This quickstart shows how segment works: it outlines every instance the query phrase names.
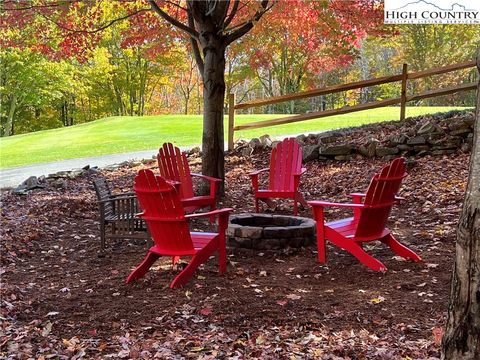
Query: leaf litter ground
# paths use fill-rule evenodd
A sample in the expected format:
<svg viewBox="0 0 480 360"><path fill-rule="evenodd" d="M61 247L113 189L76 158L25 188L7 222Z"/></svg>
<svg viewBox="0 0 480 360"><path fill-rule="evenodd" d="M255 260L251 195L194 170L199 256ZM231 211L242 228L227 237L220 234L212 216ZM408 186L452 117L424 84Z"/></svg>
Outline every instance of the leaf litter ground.
<svg viewBox="0 0 480 360"><path fill-rule="evenodd" d="M450 274L454 255L454 236L466 185L469 155L460 153L443 157L425 157L412 160L400 194L408 200L395 208L390 219L390 227L400 240L422 256L424 262L419 264L402 261L381 245L367 245L369 252L386 264L388 272L384 274L372 272L347 253L329 245L327 265L316 263L315 247L262 252L244 249L228 249L228 273L222 277L217 274L217 259L212 259L199 270L185 287L174 291L167 287L177 272L170 265L170 259L159 261L146 277L127 286L124 281L132 269L142 261L147 249L146 245L127 241L111 244L106 258L98 258L99 242L98 211L91 181L97 176L107 176L117 191L131 191L134 175L142 167L156 167L154 163L125 167L68 181L66 189L40 189L21 197L2 193L1 291L2 330L0 342L2 359L53 358L141 358L180 359L250 358L267 359L297 358L336 359L417 359L438 358L449 293ZM301 187L306 199L327 199L331 201L349 201L348 193L366 189L372 174L384 164L383 160L356 159L348 162L328 161L309 162ZM248 158L231 155L227 157L227 193L220 206L233 208L236 213L253 211L253 203L248 172L268 165L268 151L261 151ZM290 203L280 203L276 212L291 213ZM346 215L341 210L327 213L329 220ZM201 159L192 156L191 165L198 168ZM193 227L205 229L210 225L196 222ZM300 215L311 217L311 211L305 208Z"/></svg>

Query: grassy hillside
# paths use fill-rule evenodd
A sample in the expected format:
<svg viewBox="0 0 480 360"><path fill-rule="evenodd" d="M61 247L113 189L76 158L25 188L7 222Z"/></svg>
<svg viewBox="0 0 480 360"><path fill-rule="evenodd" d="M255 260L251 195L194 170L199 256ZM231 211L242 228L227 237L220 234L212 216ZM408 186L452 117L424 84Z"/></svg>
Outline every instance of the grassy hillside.
<svg viewBox="0 0 480 360"><path fill-rule="evenodd" d="M201 143L202 129L202 117L198 115L163 115L161 116L127 117L111 117L80 125L14 136L0 139L0 168L5 168L72 158L96 156L107 154L138 151L158 148L164 142L169 141L181 146L193 146ZM375 122L399 119L399 107L391 107L370 110L326 118L272 127L236 132L235 138L249 138L262 135L267 133L272 136L325 131L330 129L355 126ZM407 111L407 116L413 116L463 108L441 107L409 107ZM237 115L235 124L239 124L276 118L280 115ZM225 119L225 130L228 124Z"/></svg>

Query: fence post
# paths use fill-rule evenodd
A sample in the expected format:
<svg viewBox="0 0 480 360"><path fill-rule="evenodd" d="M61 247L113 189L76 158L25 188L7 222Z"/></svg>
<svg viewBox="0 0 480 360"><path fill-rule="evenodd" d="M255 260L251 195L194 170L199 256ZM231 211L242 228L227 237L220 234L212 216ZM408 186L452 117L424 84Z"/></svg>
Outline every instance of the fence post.
<svg viewBox="0 0 480 360"><path fill-rule="evenodd" d="M401 103L400 120L404 120L405 119L406 109L406 97L407 99L406 91L407 87L408 69L408 65L404 62L402 69L402 73L401 94Z"/></svg>
<svg viewBox="0 0 480 360"><path fill-rule="evenodd" d="M231 93L230 92L228 99L228 150L233 150L234 146L234 125L235 107L234 109L235 103L235 94Z"/></svg>

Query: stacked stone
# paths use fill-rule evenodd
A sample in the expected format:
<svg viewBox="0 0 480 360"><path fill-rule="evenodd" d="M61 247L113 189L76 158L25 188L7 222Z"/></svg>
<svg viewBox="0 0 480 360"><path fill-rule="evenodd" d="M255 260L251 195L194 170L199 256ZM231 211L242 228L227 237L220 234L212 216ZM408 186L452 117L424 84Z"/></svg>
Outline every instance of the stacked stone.
<svg viewBox="0 0 480 360"><path fill-rule="evenodd" d="M337 160L350 160L359 156L368 158L379 157L388 160L398 156L420 156L431 155L435 156L452 154L458 151L469 152L473 145L473 137L474 117L473 113L453 112L424 117L410 118L402 122L392 122L368 125L355 128L336 130L318 134L300 135L295 138L301 144L303 153L303 162L332 159ZM277 142L271 140L268 135L241 143L237 149L244 156L248 156L258 149L263 149L275 146Z"/></svg>
<svg viewBox="0 0 480 360"><path fill-rule="evenodd" d="M311 219L299 217L281 215L259 214L243 214L231 216L229 226L227 231L228 241L228 246L261 250L271 250L282 249L288 247L297 248L310 245L315 241L315 222Z"/></svg>

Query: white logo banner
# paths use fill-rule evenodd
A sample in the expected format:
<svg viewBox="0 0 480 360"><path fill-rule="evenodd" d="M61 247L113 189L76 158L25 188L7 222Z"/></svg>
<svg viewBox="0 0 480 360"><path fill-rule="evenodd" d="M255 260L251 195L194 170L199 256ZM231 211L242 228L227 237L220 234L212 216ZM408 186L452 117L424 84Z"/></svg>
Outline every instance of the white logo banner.
<svg viewBox="0 0 480 360"><path fill-rule="evenodd" d="M480 0L384 0L384 22L387 24L480 24Z"/></svg>

